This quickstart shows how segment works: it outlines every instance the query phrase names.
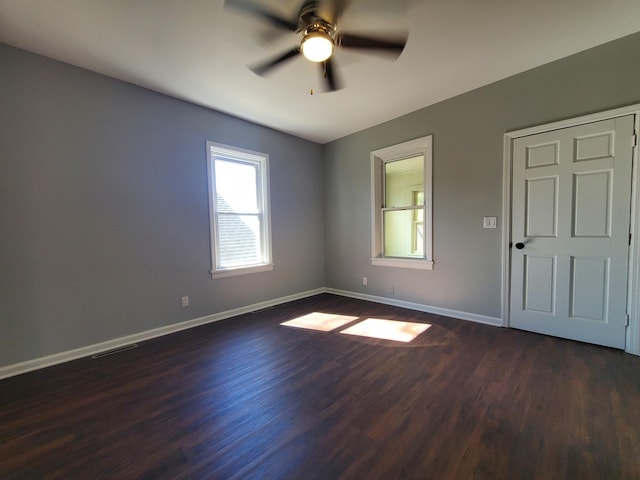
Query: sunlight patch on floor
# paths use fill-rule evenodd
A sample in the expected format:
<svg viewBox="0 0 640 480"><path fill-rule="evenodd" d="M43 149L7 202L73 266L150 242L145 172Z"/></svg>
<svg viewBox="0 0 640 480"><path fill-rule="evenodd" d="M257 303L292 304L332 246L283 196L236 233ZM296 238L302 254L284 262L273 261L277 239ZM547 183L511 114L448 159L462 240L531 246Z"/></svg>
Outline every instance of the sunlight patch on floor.
<svg viewBox="0 0 640 480"><path fill-rule="evenodd" d="M360 317L354 316L348 316L318 312L317 312L312 313L295 318L286 322L281 323L281 325L293 327L324 331L331 331L355 320Z"/></svg>
<svg viewBox="0 0 640 480"><path fill-rule="evenodd" d="M346 334L403 342L410 342L430 327L430 324L408 322L391 320L377 319L369 318L340 332Z"/></svg>

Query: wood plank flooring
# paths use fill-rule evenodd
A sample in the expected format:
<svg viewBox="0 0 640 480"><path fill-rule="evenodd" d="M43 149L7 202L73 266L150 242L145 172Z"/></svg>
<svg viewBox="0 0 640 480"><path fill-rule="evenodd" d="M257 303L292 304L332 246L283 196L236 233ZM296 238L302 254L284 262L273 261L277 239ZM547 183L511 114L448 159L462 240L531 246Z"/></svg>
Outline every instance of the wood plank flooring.
<svg viewBox="0 0 640 480"><path fill-rule="evenodd" d="M512 330L498 328L325 294L141 343L138 348L99 359L83 359L0 381L0 479L440 479L640 479L640 358L618 351ZM409 344L286 327L279 324L312 311L429 323L433 326Z"/></svg>

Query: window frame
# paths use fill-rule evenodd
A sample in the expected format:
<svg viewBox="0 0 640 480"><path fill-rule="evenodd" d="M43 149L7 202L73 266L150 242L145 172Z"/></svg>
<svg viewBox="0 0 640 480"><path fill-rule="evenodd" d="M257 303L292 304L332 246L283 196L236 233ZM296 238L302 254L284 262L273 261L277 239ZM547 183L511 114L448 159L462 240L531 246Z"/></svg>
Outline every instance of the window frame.
<svg viewBox="0 0 640 480"><path fill-rule="evenodd" d="M433 210L433 157L432 153L433 145L433 134L412 140L376 150L370 152L371 166L371 214L372 238L371 263L375 266L381 266L430 270L434 268L433 253L433 224L432 220ZM424 258L398 257L387 257L383 255L384 245L384 229L385 193L384 186L385 180L384 167L386 163L412 157L412 156L423 155L424 161L423 178L424 192Z"/></svg>
<svg viewBox="0 0 640 480"><path fill-rule="evenodd" d="M210 243L211 255L211 266L210 273L212 279L255 273L273 270L272 254L270 202L269 187L269 154L253 151L210 141L206 141L207 157L207 175L209 202ZM257 193L258 211L257 215L260 220L261 251L262 257L262 262L232 267L218 267L219 261L218 221L217 202L215 163L216 159L245 164L257 165Z"/></svg>
<svg viewBox="0 0 640 480"><path fill-rule="evenodd" d="M412 191L413 205L423 205L423 216L422 220L418 220L416 213L419 211L414 210L412 214L412 231L411 235L412 239L412 252L419 252L418 243L418 232L420 227L422 227L422 234L423 240L422 245L422 249L424 249L424 207L425 203L424 198L424 185L421 191L414 190ZM422 203L420 204L417 202L421 195L422 197Z"/></svg>

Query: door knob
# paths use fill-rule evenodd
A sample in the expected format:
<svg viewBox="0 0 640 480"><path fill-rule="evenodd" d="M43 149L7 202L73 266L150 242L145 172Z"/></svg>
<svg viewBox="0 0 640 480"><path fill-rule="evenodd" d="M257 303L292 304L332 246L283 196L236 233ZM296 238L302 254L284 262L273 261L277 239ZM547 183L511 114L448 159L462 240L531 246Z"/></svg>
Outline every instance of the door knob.
<svg viewBox="0 0 640 480"><path fill-rule="evenodd" d="M520 250L524 248L525 246L525 244L521 242L519 242L515 244L515 248Z"/></svg>

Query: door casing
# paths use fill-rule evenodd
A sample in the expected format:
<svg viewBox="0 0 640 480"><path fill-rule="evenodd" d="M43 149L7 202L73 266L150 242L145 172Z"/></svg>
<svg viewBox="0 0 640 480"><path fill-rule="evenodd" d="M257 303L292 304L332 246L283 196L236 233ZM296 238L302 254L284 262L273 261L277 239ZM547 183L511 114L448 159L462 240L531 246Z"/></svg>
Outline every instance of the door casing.
<svg viewBox="0 0 640 480"><path fill-rule="evenodd" d="M637 139L640 128L640 103L629 106L519 130L508 132L504 134L503 163L502 259L502 298L501 315L503 327L510 327L510 277L511 205L513 146L513 142L516 138L580 125L623 116L634 115L634 130L636 141L632 154L631 229L632 236L629 255L627 309L629 317L629 325L626 331L625 352L640 356L640 220L640 194L638 186L638 143Z"/></svg>

